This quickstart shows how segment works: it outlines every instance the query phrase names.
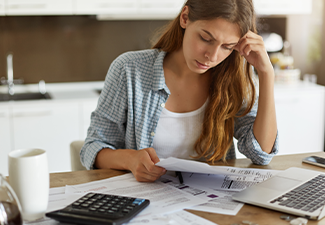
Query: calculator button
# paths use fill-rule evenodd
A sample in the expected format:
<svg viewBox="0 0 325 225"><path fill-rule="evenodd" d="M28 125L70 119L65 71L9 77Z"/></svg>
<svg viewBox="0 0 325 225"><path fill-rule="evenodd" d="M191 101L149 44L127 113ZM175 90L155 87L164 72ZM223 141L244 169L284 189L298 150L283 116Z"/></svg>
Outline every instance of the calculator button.
<svg viewBox="0 0 325 225"><path fill-rule="evenodd" d="M129 213L131 211L127 209L123 209L122 212L125 213Z"/></svg>
<svg viewBox="0 0 325 225"><path fill-rule="evenodd" d="M67 213L67 218L69 214L88 215L91 221L93 217L95 222L96 217L105 218L111 221L116 221L120 218L125 218L125 221L128 221L135 216L138 212L138 210L134 210L135 207L140 209L140 211L148 205L148 201L147 204L138 205L143 200L141 199L114 195L100 194L90 193L83 196L73 203L67 207L62 210ZM81 222L80 220L77 222Z"/></svg>
<svg viewBox="0 0 325 225"><path fill-rule="evenodd" d="M99 193L96 197L98 198L96 199L100 199L104 197L104 195L100 194Z"/></svg>
<svg viewBox="0 0 325 225"><path fill-rule="evenodd" d="M95 195L94 193L90 193L85 196L87 197L91 197Z"/></svg>

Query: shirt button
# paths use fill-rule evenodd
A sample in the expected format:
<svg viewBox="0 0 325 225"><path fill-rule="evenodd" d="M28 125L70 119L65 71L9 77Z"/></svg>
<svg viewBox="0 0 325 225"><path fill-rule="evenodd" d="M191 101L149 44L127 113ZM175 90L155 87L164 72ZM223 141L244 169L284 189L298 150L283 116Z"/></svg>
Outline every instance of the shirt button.
<svg viewBox="0 0 325 225"><path fill-rule="evenodd" d="M151 136L155 136L155 132L151 132Z"/></svg>
<svg viewBox="0 0 325 225"><path fill-rule="evenodd" d="M165 108L165 103L163 103L162 102L161 107Z"/></svg>

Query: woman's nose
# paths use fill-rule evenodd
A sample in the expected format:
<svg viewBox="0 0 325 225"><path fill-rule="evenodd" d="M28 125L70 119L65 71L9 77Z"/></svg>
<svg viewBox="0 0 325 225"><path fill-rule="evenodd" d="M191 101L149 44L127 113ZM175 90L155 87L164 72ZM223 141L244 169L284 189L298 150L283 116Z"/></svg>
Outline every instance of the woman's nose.
<svg viewBox="0 0 325 225"><path fill-rule="evenodd" d="M207 53L206 54L206 55L210 62L216 62L218 59L218 55L220 48L219 46L213 49L209 49L211 50Z"/></svg>

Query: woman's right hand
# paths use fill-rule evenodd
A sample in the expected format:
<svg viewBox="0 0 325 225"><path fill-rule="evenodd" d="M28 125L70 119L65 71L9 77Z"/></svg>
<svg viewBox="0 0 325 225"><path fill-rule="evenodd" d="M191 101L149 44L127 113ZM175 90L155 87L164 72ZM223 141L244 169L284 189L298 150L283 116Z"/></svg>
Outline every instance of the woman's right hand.
<svg viewBox="0 0 325 225"><path fill-rule="evenodd" d="M133 174L135 177L137 181L144 182L152 182L158 179L158 178L166 173L166 169L164 169L164 168L154 165L160 161L154 149L152 148L144 148L146 149L132 151L132 156L130 157L131 161L129 165L129 169Z"/></svg>

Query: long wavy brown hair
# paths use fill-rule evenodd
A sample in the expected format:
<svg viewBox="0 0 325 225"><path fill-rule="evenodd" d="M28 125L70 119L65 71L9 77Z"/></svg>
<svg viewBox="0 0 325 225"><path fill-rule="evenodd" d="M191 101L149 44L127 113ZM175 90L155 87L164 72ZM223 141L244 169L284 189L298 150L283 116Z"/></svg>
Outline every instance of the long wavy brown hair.
<svg viewBox="0 0 325 225"><path fill-rule="evenodd" d="M249 63L244 60L237 51L233 51L226 59L215 67L210 69L211 71L212 80L209 91L209 102L205 112L204 120L201 134L194 146L198 156L193 158L200 158L204 157L207 161L212 162L221 159L225 160L228 151L231 146L234 133L234 128L235 118L246 115L253 107L256 95L252 71ZM238 25L243 36L250 30L256 33L255 15L252 0L187 0L184 6L188 6L189 10L188 16L190 21L194 22L198 20L209 20L217 18L221 18ZM164 51L168 53L179 50L183 45L184 30L180 25L180 20L181 12L165 29L158 41L153 47Z"/></svg>

